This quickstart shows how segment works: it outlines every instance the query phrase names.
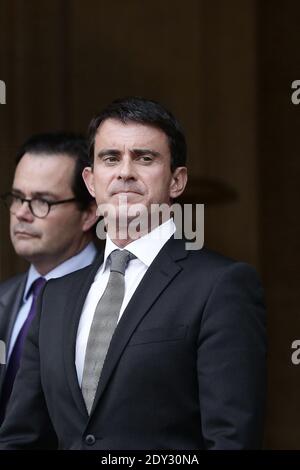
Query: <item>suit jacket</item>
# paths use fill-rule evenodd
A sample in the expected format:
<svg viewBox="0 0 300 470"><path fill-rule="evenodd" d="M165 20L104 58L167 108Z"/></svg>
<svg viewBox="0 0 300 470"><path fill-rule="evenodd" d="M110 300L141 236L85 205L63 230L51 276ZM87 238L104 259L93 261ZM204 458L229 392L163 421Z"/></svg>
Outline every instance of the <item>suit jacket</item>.
<svg viewBox="0 0 300 470"><path fill-rule="evenodd" d="M75 349L78 324L87 294L102 260L98 259L93 265L65 277L48 282L40 298L39 310L28 336L6 419L0 432L0 449L123 449L240 449L261 447L262 439L265 397L266 359L265 314L262 289L254 269L245 263L236 262L204 249L197 251L185 251L184 240L177 240L172 237L161 250L147 271L124 312L114 333L106 358L91 414L88 416L78 382L75 365Z"/></svg>
<svg viewBox="0 0 300 470"><path fill-rule="evenodd" d="M21 305L27 278L27 272L13 277L5 281L0 283L0 340L4 341L6 345L7 350L9 343L16 318ZM5 366L1 364L0 367L0 391L1 393L5 372Z"/></svg>

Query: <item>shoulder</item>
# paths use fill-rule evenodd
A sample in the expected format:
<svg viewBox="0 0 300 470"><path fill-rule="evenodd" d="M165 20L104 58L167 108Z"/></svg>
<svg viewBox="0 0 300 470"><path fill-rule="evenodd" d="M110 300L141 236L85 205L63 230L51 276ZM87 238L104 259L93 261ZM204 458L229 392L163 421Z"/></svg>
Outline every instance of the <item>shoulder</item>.
<svg viewBox="0 0 300 470"><path fill-rule="evenodd" d="M58 278L50 279L47 283L45 289L47 291L54 289L62 289L66 290L69 287L73 289L77 284L81 284L84 281L94 276L98 270L102 263L102 257L103 257L102 253L99 253L92 264L63 276Z"/></svg>
<svg viewBox="0 0 300 470"><path fill-rule="evenodd" d="M11 289L19 287L22 283L25 283L27 276L28 273L26 271L25 273L19 274L8 279L0 282L0 295L5 292L6 292Z"/></svg>
<svg viewBox="0 0 300 470"><path fill-rule="evenodd" d="M201 286L201 292L211 292L216 288L227 284L237 285L243 288L250 286L255 289L260 289L260 281L259 276L255 268L247 263L238 261L232 258L223 255L204 247L198 250L188 250L184 239L173 239L166 244L165 249L161 251L167 254L171 258L181 267L180 277L184 280L184 284L194 291L199 291L199 286ZM159 261L163 262L162 256Z"/></svg>
<svg viewBox="0 0 300 470"><path fill-rule="evenodd" d="M206 286L211 293L216 292L223 289L227 290L235 287L237 289L245 292L250 290L256 292L260 296L264 296L261 280L260 276L255 267L245 262L236 260L203 247L201 250L193 250L187 251L185 258L179 261L183 270L186 274L192 284Z"/></svg>
<svg viewBox="0 0 300 470"><path fill-rule="evenodd" d="M228 257L204 247L199 250L187 250L188 256L189 261L195 263L196 265L200 263L207 268L215 269L226 268L238 262L235 259Z"/></svg>
<svg viewBox="0 0 300 470"><path fill-rule="evenodd" d="M227 272L243 271L251 272L256 275L257 275L256 269L248 263L231 258L223 255L207 248L203 247L202 249L198 250L186 250L186 258L181 262L194 272L204 272L208 275L210 272L212 275L221 276Z"/></svg>

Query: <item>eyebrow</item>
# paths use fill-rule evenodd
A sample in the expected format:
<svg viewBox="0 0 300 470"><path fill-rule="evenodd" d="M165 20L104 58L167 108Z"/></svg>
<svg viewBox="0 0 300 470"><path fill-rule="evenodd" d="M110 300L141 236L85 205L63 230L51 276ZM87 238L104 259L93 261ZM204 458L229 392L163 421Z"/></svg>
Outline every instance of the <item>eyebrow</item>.
<svg viewBox="0 0 300 470"><path fill-rule="evenodd" d="M132 152L138 156L147 155L152 155L153 157L157 157L161 155L159 152L151 149L142 149L136 148L138 149L133 149Z"/></svg>
<svg viewBox="0 0 300 470"><path fill-rule="evenodd" d="M129 151L136 156L151 155L154 157L159 157L161 154L159 152L152 149L144 148L135 148ZM121 152L120 150L114 149L103 149L97 153L97 157L102 159L105 155L120 156Z"/></svg>
<svg viewBox="0 0 300 470"><path fill-rule="evenodd" d="M42 192L37 191L37 192L32 193L32 197L35 198L39 198L50 197L55 199L58 197L54 193L45 191L40 191ZM13 187L11 191L15 194L17 195L24 196L24 192L18 189Z"/></svg>

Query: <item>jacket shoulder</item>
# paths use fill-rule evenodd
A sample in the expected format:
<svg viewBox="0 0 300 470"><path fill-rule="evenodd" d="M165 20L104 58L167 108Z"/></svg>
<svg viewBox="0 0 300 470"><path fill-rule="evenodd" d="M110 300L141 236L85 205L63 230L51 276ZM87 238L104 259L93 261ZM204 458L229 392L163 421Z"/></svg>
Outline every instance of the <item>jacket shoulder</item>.
<svg viewBox="0 0 300 470"><path fill-rule="evenodd" d="M48 281L46 286L47 290L51 287L55 288L71 286L78 283L83 283L81 282L97 272L102 262L102 258L101 254L96 257L93 263L85 267L58 278L51 279Z"/></svg>
<svg viewBox="0 0 300 470"><path fill-rule="evenodd" d="M215 279L221 278L225 275L229 275L233 274L240 275L246 275L261 282L260 276L255 267L243 261L239 261L203 247L201 250L190 251L187 259L189 264L189 268L194 272L203 273L209 279Z"/></svg>
<svg viewBox="0 0 300 470"><path fill-rule="evenodd" d="M225 270L239 263L238 261L234 259L221 254L206 248L206 246L199 250L189 250L187 254L187 262L190 266L190 268L194 271L217 272Z"/></svg>
<svg viewBox="0 0 300 470"><path fill-rule="evenodd" d="M1 294L14 287L15 287L19 286L23 281L24 283L27 277L27 272L26 272L14 276L6 280L0 282L0 294Z"/></svg>

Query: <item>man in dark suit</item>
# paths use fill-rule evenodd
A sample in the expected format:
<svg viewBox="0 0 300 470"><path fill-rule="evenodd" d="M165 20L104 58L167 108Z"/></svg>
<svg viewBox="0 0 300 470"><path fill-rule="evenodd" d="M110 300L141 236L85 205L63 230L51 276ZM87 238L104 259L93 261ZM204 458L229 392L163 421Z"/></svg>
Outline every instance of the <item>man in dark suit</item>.
<svg viewBox="0 0 300 470"><path fill-rule="evenodd" d="M178 238L173 219L166 218L149 229L145 228L155 204L171 204L184 190L187 180L185 139L177 120L159 104L138 97L115 101L91 122L89 133L91 165L84 170L83 177L105 220L107 235L105 251L91 266L63 278L48 282L40 298L38 311L27 339L22 364L16 382L6 419L0 433L1 449L211 449L234 449L259 448L262 443L265 397L266 356L265 315L262 289L254 269L244 263L236 262L203 248L199 250L187 250L185 240ZM139 210L146 216L135 232L129 228Z"/></svg>
<svg viewBox="0 0 300 470"><path fill-rule="evenodd" d="M22 331L26 326L34 295L32 289L38 279L46 281L50 279L59 277L86 266L94 260L96 251L93 241L93 233L92 226L95 222L96 205L82 181L81 172L88 162L86 142L79 136L67 133L52 133L33 136L25 142L18 152L16 169L11 192L4 195L4 200L10 210L10 235L16 253L31 263L28 271L0 283L0 339L6 346L6 364L0 365L0 425L3 418L18 366L22 345L16 350L18 344L21 340Z"/></svg>

